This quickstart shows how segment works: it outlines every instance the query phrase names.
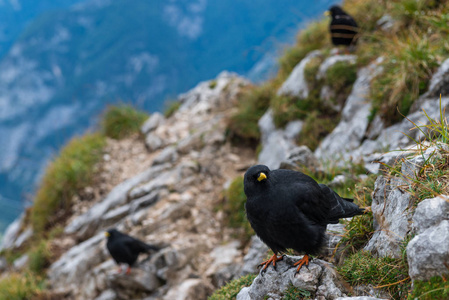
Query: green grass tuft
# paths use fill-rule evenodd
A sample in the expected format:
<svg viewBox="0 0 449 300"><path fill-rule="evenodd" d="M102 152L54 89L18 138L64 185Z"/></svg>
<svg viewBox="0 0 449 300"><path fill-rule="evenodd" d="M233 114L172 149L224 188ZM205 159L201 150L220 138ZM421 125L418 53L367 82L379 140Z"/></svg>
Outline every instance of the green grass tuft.
<svg viewBox="0 0 449 300"><path fill-rule="evenodd" d="M359 285L370 284L377 288L384 288L390 295L394 299L405 299L410 286L410 279L408 276L408 267L405 254L403 258L397 259L386 257L374 257L368 252L360 251L346 258L343 265L338 267L337 268L340 274L353 286Z"/></svg>
<svg viewBox="0 0 449 300"><path fill-rule="evenodd" d="M237 279L232 281L213 293L209 298L208 296L208 300L229 300L236 299L237 294L238 294L243 287L246 287L251 285L256 276L255 274L250 274Z"/></svg>
<svg viewBox="0 0 449 300"><path fill-rule="evenodd" d="M228 225L233 228L241 229L240 238L246 241L250 239L254 232L249 223L246 217L245 206L246 200L246 196L244 192L243 177L239 176L233 180L228 189L224 192L225 198L224 211L226 212Z"/></svg>
<svg viewBox="0 0 449 300"><path fill-rule="evenodd" d="M29 270L36 274L41 274L43 270L49 266L49 262L51 254L50 250L48 248L48 242L44 240L43 240L35 248L28 252L29 256L29 260L28 265Z"/></svg>
<svg viewBox="0 0 449 300"><path fill-rule="evenodd" d="M325 84L329 86L338 94L344 94L346 99L350 92L352 85L356 81L357 77L357 66L354 64L342 61L340 61L329 67L326 73L325 80Z"/></svg>
<svg viewBox="0 0 449 300"><path fill-rule="evenodd" d="M13 273L8 276L0 279L0 299L17 300L26 300L33 299L43 288L43 280L36 276L29 273L21 274Z"/></svg>
<svg viewBox="0 0 449 300"><path fill-rule="evenodd" d="M68 214L72 203L72 197L80 190L92 184L94 178L95 170L94 165L100 161L105 143L104 137L98 134L88 134L84 136L73 138L61 151L59 156L48 166L36 195L30 215L30 220L36 235L44 234L47 228L57 220L56 212L60 210L65 210L64 215Z"/></svg>
<svg viewBox="0 0 449 300"><path fill-rule="evenodd" d="M331 117L324 115L320 116L317 111L311 111L307 116L304 121L302 129L298 139L298 143L304 145L308 146L310 150L314 151L318 147L320 142L330 133L332 132L334 128L338 125L339 119L337 116L331 116Z"/></svg>
<svg viewBox="0 0 449 300"><path fill-rule="evenodd" d="M116 139L121 139L126 137L132 134L139 132L142 125L148 118L148 114L144 112L136 110L136 109L129 105L122 104L117 106L109 106L104 113L102 118L101 125L101 130L104 135L111 138Z"/></svg>
<svg viewBox="0 0 449 300"><path fill-rule="evenodd" d="M449 299L449 281L445 278L439 276L435 276L428 281L424 281L418 280L414 281L413 286L414 286L408 298L408 299L413 300L417 299L424 300L444 300Z"/></svg>
<svg viewBox="0 0 449 300"><path fill-rule="evenodd" d="M312 294L311 292L295 287L291 284L290 284L289 288L285 291L282 299L285 300L298 300L313 299Z"/></svg>
<svg viewBox="0 0 449 300"><path fill-rule="evenodd" d="M266 111L268 109L270 101L275 92L275 89L269 81L268 83L258 86L249 87L245 89L238 95L237 110L230 118L227 125L228 131L233 139L234 140L247 140L257 142L260 138L260 134L258 126L258 121Z"/></svg>

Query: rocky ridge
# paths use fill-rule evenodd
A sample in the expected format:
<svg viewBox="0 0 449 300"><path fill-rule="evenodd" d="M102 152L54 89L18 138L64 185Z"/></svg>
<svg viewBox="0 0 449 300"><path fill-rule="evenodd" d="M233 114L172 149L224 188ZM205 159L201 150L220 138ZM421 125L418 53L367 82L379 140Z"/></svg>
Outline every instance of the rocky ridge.
<svg viewBox="0 0 449 300"><path fill-rule="evenodd" d="M222 191L232 179L241 174L252 164L256 163L254 151L243 146L232 145L226 137L226 119L233 112L238 91L250 82L233 74L223 72L215 80L201 83L189 92L179 96L180 108L171 118L154 113L142 127L144 142L135 137L121 142L110 140L102 164L102 185L89 188L90 201L78 201L71 217L64 226L65 237L52 242L61 248L61 255L48 269L49 283L53 292L68 299L205 299L213 290L234 278L257 271L256 266L266 255L266 247L256 237L246 246L232 236L235 230L224 227L224 214L215 208L220 204ZM359 71L357 80L342 110L342 121L323 141L315 153L296 143L302 129L301 121L290 122L283 130L274 126L272 112L268 111L259 121L262 148L257 161L273 168L303 165L318 169L325 158L342 163L361 159L369 172L378 173L382 163L390 165L401 163L401 176L392 178L379 176L375 184L372 209L376 231L364 249L376 256L400 256L401 244L411 232L415 235L406 248L411 278L417 280L447 273L444 264L449 258L447 243L449 206L445 195L422 201L415 209L412 200L403 187L410 184L410 180L422 167L425 160L439 153L441 147L431 147L422 153L410 147L413 143L401 133L409 130L412 125L408 120L386 128L381 122L374 121L369 127L367 121L369 82L378 62L374 63ZM287 288L291 285L311 293L318 299L347 299L349 294L368 299L389 297L378 290L369 291L350 288L336 273L334 265L317 258L297 275L287 268L293 258L287 256L275 272L271 267L265 274L259 274L251 286L242 289L236 299L282 299ZM105 241L101 231L113 226L164 248L152 257L143 258L129 276L116 273L114 263L105 250ZM443 82L449 78L448 59L440 68L432 80L429 91L420 98L416 107L407 117L416 123L425 123L427 119L419 110L423 109L434 119L439 113L437 93L445 91ZM19 219L9 230L3 242L2 248L13 249L28 239L33 231L23 230ZM342 224L329 227L329 253L333 252L345 230ZM301 80L287 79L279 92L306 94ZM322 63L329 67L333 62L354 60L337 56ZM306 64L299 63L291 76L301 76ZM27 257L21 257L14 263L16 270L26 263ZM385 153L385 149L402 149L408 151ZM443 108L449 106L449 98L442 97ZM417 138L420 132L414 131L410 135Z"/></svg>

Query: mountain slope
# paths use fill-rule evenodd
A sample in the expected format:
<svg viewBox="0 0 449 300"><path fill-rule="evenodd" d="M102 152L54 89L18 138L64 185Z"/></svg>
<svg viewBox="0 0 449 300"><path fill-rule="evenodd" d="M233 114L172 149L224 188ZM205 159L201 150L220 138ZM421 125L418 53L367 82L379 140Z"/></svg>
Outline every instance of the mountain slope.
<svg viewBox="0 0 449 300"><path fill-rule="evenodd" d="M161 110L165 99L191 88L198 81L213 77L223 69L246 73L271 49L287 38L300 22L326 8L334 1L326 0L316 2L311 6L290 0L280 5L274 0L259 1L257 6L250 1L152 1L136 0L130 5L129 1L90 0L78 3L67 9L53 10L43 14L29 24L0 62L0 159L0 207L14 205L16 213L8 217L7 223L23 209L26 193L30 193L48 158L73 135L83 132L96 124L98 115L108 103L120 101L131 102L148 111Z"/></svg>

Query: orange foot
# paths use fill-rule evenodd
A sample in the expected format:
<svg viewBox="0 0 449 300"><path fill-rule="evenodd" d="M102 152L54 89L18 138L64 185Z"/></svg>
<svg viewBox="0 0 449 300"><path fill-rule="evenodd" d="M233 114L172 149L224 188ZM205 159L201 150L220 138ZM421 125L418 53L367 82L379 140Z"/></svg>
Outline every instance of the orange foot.
<svg viewBox="0 0 449 300"><path fill-rule="evenodd" d="M128 276L131 272L131 268L129 265L126 271L126 273Z"/></svg>
<svg viewBox="0 0 449 300"><path fill-rule="evenodd" d="M268 267L270 263L274 263L273 264L274 269L276 266L276 262L282 260L284 256L282 255L278 257L276 254L273 254L273 255L269 260L265 261L258 265L258 267L265 266L262 269L262 271L265 271L267 267Z"/></svg>
<svg viewBox="0 0 449 300"><path fill-rule="evenodd" d="M293 265L296 266L294 267L298 266L296 272L297 273L299 273L300 270L303 265L305 265L307 267L309 263L309 257L306 253L306 255L304 255L302 259L301 259Z"/></svg>

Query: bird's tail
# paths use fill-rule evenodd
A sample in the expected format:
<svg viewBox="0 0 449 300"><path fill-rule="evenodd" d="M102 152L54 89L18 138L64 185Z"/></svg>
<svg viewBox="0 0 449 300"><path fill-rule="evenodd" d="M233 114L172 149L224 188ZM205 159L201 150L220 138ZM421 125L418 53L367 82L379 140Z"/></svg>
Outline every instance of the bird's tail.
<svg viewBox="0 0 449 300"><path fill-rule="evenodd" d="M329 224L336 224L340 218L347 218L363 214L365 211L365 209L360 207L354 203L353 204L353 199L345 198L340 197L337 193L327 186L323 184L320 184L321 189L330 203L331 208L329 212L328 219Z"/></svg>
<svg viewBox="0 0 449 300"><path fill-rule="evenodd" d="M154 251L156 252L160 250L161 248L157 246L149 244L145 244L145 248L147 252Z"/></svg>

